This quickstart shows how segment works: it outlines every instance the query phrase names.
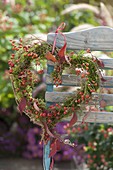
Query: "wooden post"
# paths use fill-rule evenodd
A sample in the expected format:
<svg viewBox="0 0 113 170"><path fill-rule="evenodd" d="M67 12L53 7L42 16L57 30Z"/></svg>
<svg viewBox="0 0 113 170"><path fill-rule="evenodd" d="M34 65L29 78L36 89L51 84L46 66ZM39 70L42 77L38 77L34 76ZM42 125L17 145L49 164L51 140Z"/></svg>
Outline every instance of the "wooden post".
<svg viewBox="0 0 113 170"><path fill-rule="evenodd" d="M49 157L50 149L50 140L45 146L44 144L43 153L43 164L44 170L50 170L50 163L51 161Z"/></svg>
<svg viewBox="0 0 113 170"><path fill-rule="evenodd" d="M43 155L43 164L44 170L50 170L50 166L51 160L49 157L50 151L50 141L48 141L48 142L45 146L44 144ZM47 66L47 73L50 74L53 72L54 68L54 66L48 65ZM53 84L49 84L48 86L47 84L46 91L51 92L53 91ZM46 103L47 106L51 105L49 104L51 103Z"/></svg>

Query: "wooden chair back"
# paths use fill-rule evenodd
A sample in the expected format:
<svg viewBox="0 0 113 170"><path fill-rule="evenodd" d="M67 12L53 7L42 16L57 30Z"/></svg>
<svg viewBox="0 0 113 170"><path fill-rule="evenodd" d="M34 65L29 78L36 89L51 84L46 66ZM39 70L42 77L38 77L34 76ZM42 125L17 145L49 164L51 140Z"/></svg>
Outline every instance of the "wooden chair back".
<svg viewBox="0 0 113 170"><path fill-rule="evenodd" d="M68 50L87 50L89 47L91 51L103 51L112 52L113 50L113 29L105 26L99 26L101 27L96 27L89 29L81 31L75 32L68 32L64 33L66 37L67 47ZM54 63L53 63L49 61L48 66L46 78L47 90L46 89L45 99L47 103L47 105L51 105L51 104L56 102L57 103L62 102L66 99L65 98L71 95L73 95L73 92L58 92L54 91L54 86L53 81L51 77L51 74L54 69ZM108 81L102 82L101 83L101 88L106 88L109 92L110 90L110 94L106 93L99 93L93 94L93 100L99 103L96 104L100 105L101 101L105 103L106 106L113 106L113 91L110 89L113 88L113 76L109 76L105 75L104 78ZM113 112L109 111L104 111L100 109L99 111L92 111L89 115L85 120L85 122L109 123L113 123ZM68 74L62 76L62 86L79 86L79 79L76 75ZM103 61L104 65L104 70L113 70L113 58L107 58L109 57L105 58L100 59ZM56 46L60 48L64 45L64 39L59 33L57 36L56 42ZM54 41L55 33L49 33L47 37L47 42L51 44L53 44ZM79 117L78 121L82 121L83 117Z"/></svg>

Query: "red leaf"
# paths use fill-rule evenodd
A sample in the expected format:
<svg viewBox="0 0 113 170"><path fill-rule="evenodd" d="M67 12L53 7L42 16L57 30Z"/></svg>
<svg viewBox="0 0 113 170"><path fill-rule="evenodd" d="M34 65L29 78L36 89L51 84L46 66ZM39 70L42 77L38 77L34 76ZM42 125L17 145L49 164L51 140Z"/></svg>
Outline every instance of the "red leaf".
<svg viewBox="0 0 113 170"><path fill-rule="evenodd" d="M101 81L106 82L107 80L102 77L101 80Z"/></svg>
<svg viewBox="0 0 113 170"><path fill-rule="evenodd" d="M66 48L67 44L65 43L63 47L59 50L58 55L60 58L61 62L65 61L65 56Z"/></svg>
<svg viewBox="0 0 113 170"><path fill-rule="evenodd" d="M35 101L33 105L35 109L35 110L39 111L40 110Z"/></svg>
<svg viewBox="0 0 113 170"><path fill-rule="evenodd" d="M61 147L60 142L58 139L56 142L57 151L60 150Z"/></svg>
<svg viewBox="0 0 113 170"><path fill-rule="evenodd" d="M70 121L69 125L70 127L74 125L77 121L77 117L76 113L74 113L72 119Z"/></svg>
<svg viewBox="0 0 113 170"><path fill-rule="evenodd" d="M99 66L103 68L104 66L104 64L102 60L97 59L97 63Z"/></svg>
<svg viewBox="0 0 113 170"><path fill-rule="evenodd" d="M55 140L51 143L50 150L51 150L49 156L49 157L53 157L56 153L57 151L56 140Z"/></svg>
<svg viewBox="0 0 113 170"><path fill-rule="evenodd" d="M48 60L52 60L50 61L56 62L57 61L54 55L53 55L49 52L47 52L45 56L47 59Z"/></svg>
<svg viewBox="0 0 113 170"><path fill-rule="evenodd" d="M24 110L26 106L26 99L27 98L23 97L20 102L18 106L20 112L22 113Z"/></svg>

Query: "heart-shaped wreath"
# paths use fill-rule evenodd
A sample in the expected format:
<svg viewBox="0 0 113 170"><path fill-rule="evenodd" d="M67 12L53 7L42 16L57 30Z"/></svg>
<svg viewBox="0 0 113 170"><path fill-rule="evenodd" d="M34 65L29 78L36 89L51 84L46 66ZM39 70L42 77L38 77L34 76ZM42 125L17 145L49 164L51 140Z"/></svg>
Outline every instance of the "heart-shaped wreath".
<svg viewBox="0 0 113 170"><path fill-rule="evenodd" d="M42 139L45 144L52 138L54 140L51 144L51 148L50 157L55 154L59 147L59 142L63 142L70 145L74 147L75 145L68 140L63 140L60 136L54 129L57 123L61 122L65 118L71 116L71 120L70 121L69 126L73 126L77 121L77 115L81 110L85 117L85 113L83 112L86 108L86 106L92 97L92 92L96 92L99 87L100 83L100 79L103 79L100 71L98 67L103 67L103 63L94 56L93 56L89 49L86 52L91 54L89 57L84 55L85 51L81 51L78 53L71 52L67 53L66 50L66 40L65 36L61 33L63 36L65 41L64 46L60 49L55 46L55 39L53 45L49 44L48 43L38 39L38 42L26 42L20 39L19 44L13 40L12 41L13 50L16 51L14 55L13 53L8 63L10 67L9 71L14 92L16 101L19 109L21 113L23 112L29 117L31 121L41 126L43 131L42 135ZM54 70L51 74L53 80L53 84L58 85L62 84L62 76L63 72L66 68L70 69L71 73L75 74L80 77L81 88L78 89L73 96L66 98L63 103L58 103L51 105L48 108L43 99L37 99L32 97L32 92L37 82L37 74L44 74L43 65L43 61L51 60L54 64ZM41 68L37 71L35 68ZM58 29L61 30L61 27Z"/></svg>

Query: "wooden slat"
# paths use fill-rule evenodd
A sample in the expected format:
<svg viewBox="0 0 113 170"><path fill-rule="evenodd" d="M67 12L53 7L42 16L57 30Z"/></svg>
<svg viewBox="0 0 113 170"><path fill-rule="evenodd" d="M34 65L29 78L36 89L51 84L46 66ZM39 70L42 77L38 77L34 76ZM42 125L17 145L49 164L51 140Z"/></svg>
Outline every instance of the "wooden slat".
<svg viewBox="0 0 113 170"><path fill-rule="evenodd" d="M72 32L62 33L66 36L67 48L71 50L85 50L90 47L91 51L113 51L113 29L105 26L99 26L101 27L96 27L81 31L76 32ZM56 46L60 48L64 45L64 37L59 34L58 35L56 41ZM55 33L49 33L47 37L47 41L52 44L53 44L55 35Z"/></svg>
<svg viewBox="0 0 113 170"><path fill-rule="evenodd" d="M96 123L113 123L113 112L91 112L87 114L89 115L87 117L86 115L85 122ZM78 116L78 122L82 122L83 121L83 117L85 116ZM70 121L71 117L66 118L68 119L62 119L65 121Z"/></svg>
<svg viewBox="0 0 113 170"><path fill-rule="evenodd" d="M67 100L65 99L71 96L75 95L75 93L73 92L46 92L45 96L45 100L49 102L57 102L55 103L60 102L64 102L64 100ZM90 101L90 104L94 104L95 101L98 105L99 101L104 100L105 100L107 106L113 106L113 94L99 94L95 93L97 94L92 94L92 101Z"/></svg>
<svg viewBox="0 0 113 170"><path fill-rule="evenodd" d="M99 59L102 60L104 64L104 68L101 69L113 69L113 58L109 58L105 59ZM55 65L55 63L51 61L48 61L48 65Z"/></svg>
<svg viewBox="0 0 113 170"><path fill-rule="evenodd" d="M80 76L72 75L73 74L68 75L70 74L66 75L62 75L62 85L67 86L79 86L80 84L81 79ZM108 81L102 82L100 83L101 87L112 88L113 88L113 76L103 76L104 79ZM46 77L46 84L53 84L53 79L51 75L49 74L47 74Z"/></svg>

